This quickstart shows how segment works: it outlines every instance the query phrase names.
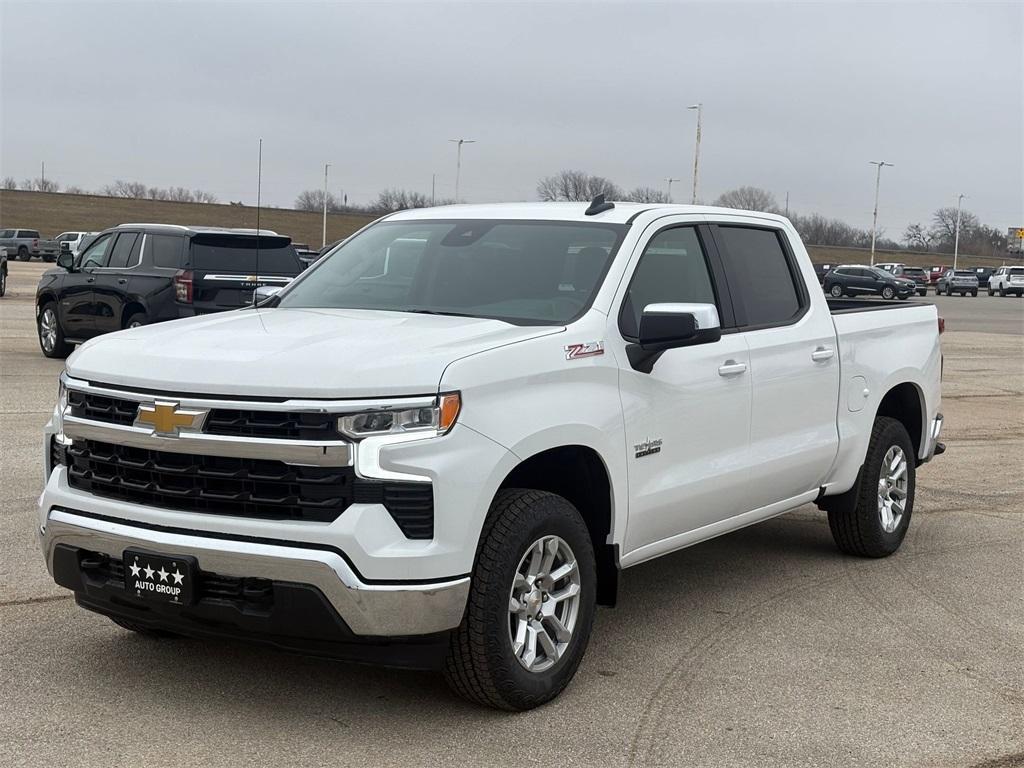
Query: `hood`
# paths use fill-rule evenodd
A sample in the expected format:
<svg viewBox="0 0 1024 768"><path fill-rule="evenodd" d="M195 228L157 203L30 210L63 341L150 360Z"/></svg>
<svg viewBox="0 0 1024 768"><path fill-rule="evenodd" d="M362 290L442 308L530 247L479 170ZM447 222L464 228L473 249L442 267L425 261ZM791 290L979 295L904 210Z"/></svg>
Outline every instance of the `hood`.
<svg viewBox="0 0 1024 768"><path fill-rule="evenodd" d="M265 309L233 311L147 326L103 336L83 344L67 361L70 376L95 382L174 393L216 394L292 398L361 398L436 393L444 369L454 360L489 349L563 331L562 326L517 326L496 320L380 311L328 309Z"/></svg>

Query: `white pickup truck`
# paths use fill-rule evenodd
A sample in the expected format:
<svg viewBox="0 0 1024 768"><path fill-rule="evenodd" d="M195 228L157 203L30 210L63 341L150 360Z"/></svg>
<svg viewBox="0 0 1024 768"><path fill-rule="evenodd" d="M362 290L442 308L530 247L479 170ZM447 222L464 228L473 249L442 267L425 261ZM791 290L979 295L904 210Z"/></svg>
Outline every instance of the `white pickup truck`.
<svg viewBox="0 0 1024 768"><path fill-rule="evenodd" d="M879 558L897 551L911 519L917 467L940 451L940 323L934 305L878 301L826 301L794 227L781 216L702 207L608 203L599 198L591 204L502 204L425 209L388 215L345 241L279 294L262 298L258 307L117 332L85 343L69 358L45 441L45 488L38 507L39 533L49 572L82 605L135 632L248 639L295 651L442 670L457 693L494 708L527 709L551 700L571 681L587 645L597 605L614 605L620 570L813 502L826 511L836 543L847 554Z"/></svg>

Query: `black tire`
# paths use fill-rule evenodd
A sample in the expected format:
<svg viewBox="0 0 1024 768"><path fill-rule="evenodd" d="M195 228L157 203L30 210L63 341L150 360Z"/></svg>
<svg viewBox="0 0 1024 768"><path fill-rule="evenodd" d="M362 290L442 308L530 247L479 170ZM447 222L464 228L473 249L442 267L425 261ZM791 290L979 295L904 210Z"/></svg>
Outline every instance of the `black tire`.
<svg viewBox="0 0 1024 768"><path fill-rule="evenodd" d="M890 286L885 286L882 290L881 294L883 299L890 300L894 298L896 294L894 289Z"/></svg>
<svg viewBox="0 0 1024 768"><path fill-rule="evenodd" d="M972 297L977 297L978 295L978 290L975 290L971 292Z"/></svg>
<svg viewBox="0 0 1024 768"><path fill-rule="evenodd" d="M989 297L990 295L990 297L994 295L994 292L992 288L988 288L987 291Z"/></svg>
<svg viewBox="0 0 1024 768"><path fill-rule="evenodd" d="M124 324L123 328L125 329L142 326L148 324L148 319L145 313L134 313L128 317Z"/></svg>
<svg viewBox="0 0 1024 768"><path fill-rule="evenodd" d="M25 246L19 246L17 253L17 257L19 261L29 261L31 257L28 250Z"/></svg>
<svg viewBox="0 0 1024 768"><path fill-rule="evenodd" d="M37 319L37 337L41 350L46 357L57 359L65 359L71 352L74 346L66 342L55 303L51 301L43 305ZM52 315L55 331L55 337L52 348L48 351L46 342L44 342L43 327L48 312Z"/></svg>
<svg viewBox="0 0 1024 768"><path fill-rule="evenodd" d="M151 628L134 622L117 617L110 616L110 619L113 623L124 629L140 635L152 638L165 639L179 637L179 635L163 630Z"/></svg>
<svg viewBox="0 0 1024 768"><path fill-rule="evenodd" d="M0 269L0 298L6 294L7 278L7 269Z"/></svg>
<svg viewBox="0 0 1024 768"><path fill-rule="evenodd" d="M1000 297L1004 297L1007 295L1004 287L999 288L999 293Z"/></svg>
<svg viewBox="0 0 1024 768"><path fill-rule="evenodd" d="M924 290L918 290L917 293L920 297L925 297L928 291Z"/></svg>
<svg viewBox="0 0 1024 768"><path fill-rule="evenodd" d="M942 294L941 288L940 286L936 286L935 292L936 294L936 296L938 296Z"/></svg>
<svg viewBox="0 0 1024 768"><path fill-rule="evenodd" d="M839 284L833 284L829 290L830 295L835 298L839 298L843 296L844 292L843 286Z"/></svg>
<svg viewBox="0 0 1024 768"><path fill-rule="evenodd" d="M587 647L595 609L596 585L596 566L589 531L574 506L558 495L535 490L507 489L499 492L489 510L478 547L466 611L460 627L453 633L444 666L444 676L450 687L459 695L474 702L499 709L521 711L539 706L556 697L572 679ZM570 546L575 557L580 578L580 600L576 623L567 647L552 667L538 672L526 670L513 653L509 621L510 592L521 560L532 544L545 535L557 535Z"/></svg>
<svg viewBox="0 0 1024 768"><path fill-rule="evenodd" d="M905 535L911 519L914 501L916 452L907 431L901 422L888 417L878 417L874 424L865 461L854 488L827 506L829 525L836 544L840 550L848 554L864 557L885 557L897 551ZM907 485L904 511L898 525L890 532L884 531L879 508L879 487L883 460L890 449L897 446L902 450L906 460Z"/></svg>

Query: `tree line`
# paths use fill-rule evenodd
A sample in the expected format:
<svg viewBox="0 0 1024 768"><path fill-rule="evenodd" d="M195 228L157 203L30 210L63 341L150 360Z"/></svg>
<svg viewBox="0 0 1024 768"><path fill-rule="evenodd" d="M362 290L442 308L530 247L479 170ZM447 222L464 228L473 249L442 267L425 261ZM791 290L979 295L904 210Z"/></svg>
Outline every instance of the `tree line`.
<svg viewBox="0 0 1024 768"><path fill-rule="evenodd" d="M9 176L0 181L0 188L7 190L18 190L48 192L63 192L67 194L92 194L110 197L196 203L217 203L218 199L214 194L198 189L190 189L178 186L166 187L149 186L143 183L118 180L95 191L89 191L73 184L62 189L58 182L40 177L32 179L26 179L19 183L14 177Z"/></svg>

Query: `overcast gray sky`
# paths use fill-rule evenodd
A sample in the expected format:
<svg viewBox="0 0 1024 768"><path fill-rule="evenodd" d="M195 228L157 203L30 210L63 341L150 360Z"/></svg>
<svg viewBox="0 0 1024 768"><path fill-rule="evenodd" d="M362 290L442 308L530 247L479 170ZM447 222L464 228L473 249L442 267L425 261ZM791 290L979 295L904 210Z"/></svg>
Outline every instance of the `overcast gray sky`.
<svg viewBox="0 0 1024 768"><path fill-rule="evenodd" d="M700 100L705 105L700 197L709 201L728 188L748 184L770 189L781 201L789 190L791 210L837 216L857 226L869 227L875 182L871 159L896 163L883 172L879 223L890 237L966 192L965 206L994 227L1024 225L1024 3L675 3L665 4L383 3L25 3L0 0L0 176L37 177L41 160L54 180L93 189L118 179L205 189L225 200L255 201L257 137L264 138L263 201L288 207L301 190L322 185L323 162L332 162L331 190L348 192L350 202L366 202L385 186L428 191L435 172L440 196L453 195L455 148L446 139L462 136L478 140L464 150L462 197L470 201L533 200L537 178L570 167L608 176L622 186L664 186L665 176L680 177L675 199L686 199L692 171L695 114L685 107Z"/></svg>

